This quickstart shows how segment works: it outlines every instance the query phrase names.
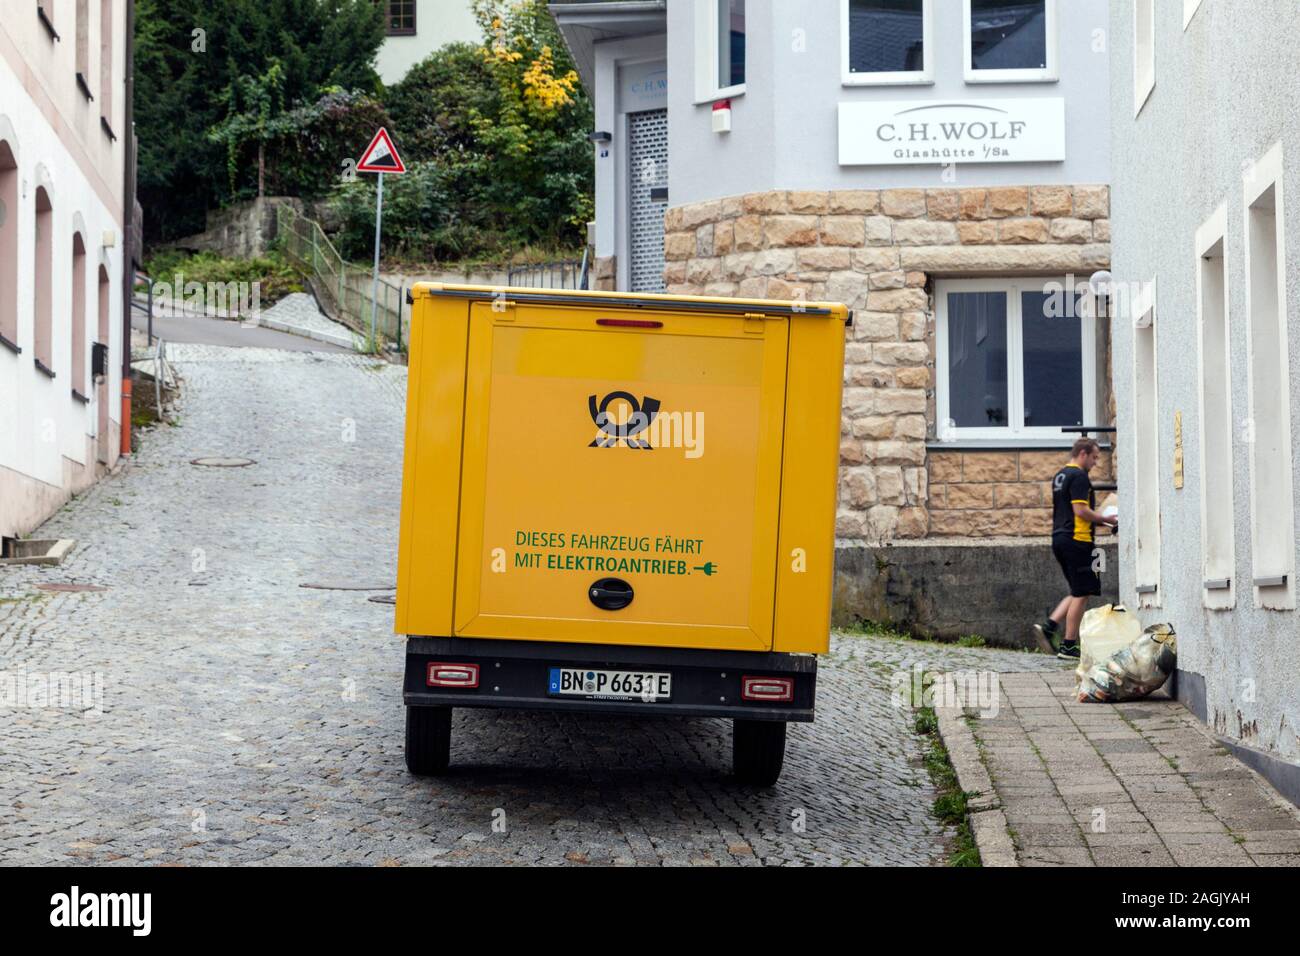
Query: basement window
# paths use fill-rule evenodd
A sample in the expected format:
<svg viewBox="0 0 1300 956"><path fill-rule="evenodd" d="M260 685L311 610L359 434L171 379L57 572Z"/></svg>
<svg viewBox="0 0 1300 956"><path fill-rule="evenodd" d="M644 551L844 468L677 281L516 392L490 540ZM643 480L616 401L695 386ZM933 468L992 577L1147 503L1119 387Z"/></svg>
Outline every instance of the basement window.
<svg viewBox="0 0 1300 956"><path fill-rule="evenodd" d="M1200 412L1200 453L1203 602L1208 609L1226 609L1234 606L1234 528L1233 505L1234 430L1232 414L1228 277L1225 260L1226 206L1221 206L1196 232L1198 345L1200 359L1198 365Z"/></svg>
<svg viewBox="0 0 1300 956"><path fill-rule="evenodd" d="M1135 298L1132 310L1133 328L1133 468L1134 480L1133 527L1136 534L1135 586L1140 607L1156 607L1160 605L1161 556L1159 419L1156 314L1156 283L1154 279Z"/></svg>
<svg viewBox="0 0 1300 956"><path fill-rule="evenodd" d="M1292 463L1289 366L1285 273L1286 260L1282 189L1283 155L1280 143L1244 174L1244 189L1246 233L1246 305L1248 328L1249 407L1245 433L1251 459L1252 572L1256 606L1288 610L1295 607L1295 539L1292 488Z"/></svg>
<svg viewBox="0 0 1300 956"><path fill-rule="evenodd" d="M1076 286L1063 279L982 279L941 281L936 284L936 404L939 442L969 441L1063 440L1062 427L1096 424L1096 368L1095 319L1086 286Z"/></svg>

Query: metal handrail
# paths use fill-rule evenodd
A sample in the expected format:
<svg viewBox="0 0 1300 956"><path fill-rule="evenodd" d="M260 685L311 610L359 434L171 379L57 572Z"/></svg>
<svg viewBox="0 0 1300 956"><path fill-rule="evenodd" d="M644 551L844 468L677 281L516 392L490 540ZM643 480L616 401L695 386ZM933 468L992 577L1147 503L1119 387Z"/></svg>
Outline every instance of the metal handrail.
<svg viewBox="0 0 1300 956"><path fill-rule="evenodd" d="M302 215L289 205L279 205L277 209L277 239L284 254L311 276L322 306L338 321L367 338L370 333L370 319L374 295L370 270L353 264L344 259L317 222ZM381 278L378 284L379 297L376 310L376 336L394 343L397 352L404 349L403 321L404 288ZM376 350L380 342L367 342L368 349Z"/></svg>
<svg viewBox="0 0 1300 956"><path fill-rule="evenodd" d="M507 284L512 287L576 290L586 288L583 283L586 278L586 258L584 253L584 260L568 259L537 263L527 263L509 266L507 272Z"/></svg>

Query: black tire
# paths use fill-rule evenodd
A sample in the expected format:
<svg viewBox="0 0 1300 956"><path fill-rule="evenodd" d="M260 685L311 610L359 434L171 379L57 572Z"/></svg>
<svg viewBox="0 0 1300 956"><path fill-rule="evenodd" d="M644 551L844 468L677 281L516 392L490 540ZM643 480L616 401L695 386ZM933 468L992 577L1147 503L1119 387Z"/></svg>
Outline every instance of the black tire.
<svg viewBox="0 0 1300 956"><path fill-rule="evenodd" d="M783 765L786 736L786 723L782 721L738 720L733 720L733 772L739 782L764 787L774 786L780 776Z"/></svg>
<svg viewBox="0 0 1300 956"><path fill-rule="evenodd" d="M440 775L447 770L450 758L451 722L452 708L445 706L407 706L406 711L405 752L406 765L411 774L422 776Z"/></svg>

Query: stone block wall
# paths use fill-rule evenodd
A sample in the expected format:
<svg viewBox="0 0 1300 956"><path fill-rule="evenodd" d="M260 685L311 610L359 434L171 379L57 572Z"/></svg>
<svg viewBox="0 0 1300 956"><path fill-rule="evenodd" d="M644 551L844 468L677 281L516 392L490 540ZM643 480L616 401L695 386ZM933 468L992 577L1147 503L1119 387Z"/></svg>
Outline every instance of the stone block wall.
<svg viewBox="0 0 1300 956"><path fill-rule="evenodd" d="M204 232L173 241L157 248L161 249L176 248L191 252L211 251L223 257L248 258L264 255L277 234L277 206L290 205L302 214L304 207L303 201L295 197L262 197L232 205L222 210L208 210L206 217L206 227Z"/></svg>
<svg viewBox="0 0 1300 956"><path fill-rule="evenodd" d="M1068 461L1068 451L988 451L931 451L928 458L930 536L1035 536L1051 534L1051 478ZM1111 455L1104 452L1101 460L1090 476L1095 483L1114 483ZM1097 493L1099 502L1105 493Z"/></svg>
<svg viewBox="0 0 1300 956"><path fill-rule="evenodd" d="M832 622L837 628L867 623L898 628L918 637L952 640L976 634L992 645L1026 649L1037 647L1031 626L1064 596L1067 586L1047 541L1002 539L995 541L901 541L879 547L853 546L836 549ZM1115 538L1099 539L1107 570L1102 575L1102 594L1093 604L1118 602L1118 562Z"/></svg>
<svg viewBox="0 0 1300 956"><path fill-rule="evenodd" d="M943 508L932 508L926 442L934 439L934 337L933 278L1073 274L1082 279L1109 265L1109 187L1102 185L824 191L774 191L722 198L669 209L665 217L665 284L670 293L844 302L856 312L846 352L840 503L836 531L841 543L870 543L942 533L989 534L1026 533L1023 515L963 522L945 517L938 524L967 531L938 531L933 515L949 511L947 481L943 482ZM1019 523L1020 532L994 530ZM998 512L993 504L972 511Z"/></svg>

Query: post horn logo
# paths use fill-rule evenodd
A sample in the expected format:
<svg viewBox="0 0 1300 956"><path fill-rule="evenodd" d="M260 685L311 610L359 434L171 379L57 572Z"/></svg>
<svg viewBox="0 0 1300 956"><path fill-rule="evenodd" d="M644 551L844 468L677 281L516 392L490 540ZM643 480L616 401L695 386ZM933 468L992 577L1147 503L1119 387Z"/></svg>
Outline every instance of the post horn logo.
<svg viewBox="0 0 1300 956"><path fill-rule="evenodd" d="M589 397L589 413L600 432L588 447L613 448L624 442L630 449L653 450L649 441L636 437L648 429L660 411L661 404L659 400L647 397L638 402L635 396L625 391L613 391L598 402L596 394ZM611 404L620 400L627 403L630 408L630 413L625 421L620 424L609 415L608 409Z"/></svg>

